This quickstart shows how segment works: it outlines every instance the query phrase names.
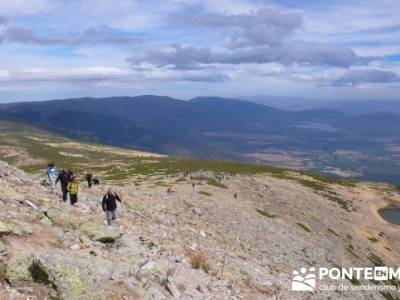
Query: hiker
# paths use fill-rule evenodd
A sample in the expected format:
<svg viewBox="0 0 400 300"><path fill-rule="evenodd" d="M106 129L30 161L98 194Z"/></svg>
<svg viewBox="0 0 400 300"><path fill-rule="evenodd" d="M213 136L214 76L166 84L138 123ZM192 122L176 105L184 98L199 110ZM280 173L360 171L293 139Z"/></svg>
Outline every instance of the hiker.
<svg viewBox="0 0 400 300"><path fill-rule="evenodd" d="M116 219L116 217L117 201L121 202L121 198L119 197L117 193L113 192L112 188L110 187L107 192L104 196L103 198L102 205L103 210L106 214L107 221L108 225L112 225L112 221Z"/></svg>
<svg viewBox="0 0 400 300"><path fill-rule="evenodd" d="M92 173L87 173L86 177L85 177L87 181L88 185L88 186L90 189L92 185L93 175Z"/></svg>
<svg viewBox="0 0 400 300"><path fill-rule="evenodd" d="M100 183L99 179L96 177L94 177L93 180L94 185L99 185Z"/></svg>
<svg viewBox="0 0 400 300"><path fill-rule="evenodd" d="M65 167L61 173L60 171L60 173L56 180L56 184L60 181L62 192L63 195L62 196L63 201L66 202L67 200L68 191L67 188L69 181L70 183L71 178L73 175L73 173L66 168Z"/></svg>
<svg viewBox="0 0 400 300"><path fill-rule="evenodd" d="M195 189L195 183L193 181L192 186L193 192Z"/></svg>
<svg viewBox="0 0 400 300"><path fill-rule="evenodd" d="M57 177L57 169L54 163L55 162L50 162L52 163L48 164L47 173L50 182L51 192L52 193L54 193Z"/></svg>
<svg viewBox="0 0 400 300"><path fill-rule="evenodd" d="M70 181L67 186L67 189L69 193L70 201L71 205L73 205L78 201L78 197L79 183L77 182L76 181L74 176L72 175L70 179Z"/></svg>

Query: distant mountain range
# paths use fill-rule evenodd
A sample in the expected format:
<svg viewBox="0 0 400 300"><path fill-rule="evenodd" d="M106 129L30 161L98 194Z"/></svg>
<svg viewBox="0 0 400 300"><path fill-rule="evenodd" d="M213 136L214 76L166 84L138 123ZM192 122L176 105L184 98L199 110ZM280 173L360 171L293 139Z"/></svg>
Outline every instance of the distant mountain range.
<svg viewBox="0 0 400 300"><path fill-rule="evenodd" d="M231 159L309 169L341 175L391 181L400 173L400 168L396 158L400 151L400 115L388 113L378 113L356 116L329 109L321 109L298 111L287 111L247 101L210 97L201 97L186 101L166 97L148 96L133 97L87 98L5 104L0 105L0 118L28 123L72 137L132 148L182 156L190 156L215 159ZM386 170L386 163L390 169Z"/></svg>
<svg viewBox="0 0 400 300"><path fill-rule="evenodd" d="M312 99L300 97L275 96L265 95L257 95L259 96L245 97L240 97L238 98L261 104L268 105L281 109L295 111L310 109L331 109L336 110L353 115L362 115L366 114L387 112L390 113L400 114L400 98L397 100L343 100L339 101L335 100L330 100Z"/></svg>

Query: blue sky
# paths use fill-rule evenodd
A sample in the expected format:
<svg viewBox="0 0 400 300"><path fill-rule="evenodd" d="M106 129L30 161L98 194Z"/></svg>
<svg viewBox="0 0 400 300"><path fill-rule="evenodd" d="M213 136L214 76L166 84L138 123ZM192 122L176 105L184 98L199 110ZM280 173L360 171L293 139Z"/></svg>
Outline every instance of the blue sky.
<svg viewBox="0 0 400 300"><path fill-rule="evenodd" d="M272 1L250 0L174 0L170 1L152 0L145 1L137 0L1 0L0 5L0 102L36 100L86 96L102 96L150 94L165 95L187 99L202 95L209 95L229 97L260 95L280 95L325 99L399 99L400 90L400 0L338 0L316 1L280 0Z"/></svg>

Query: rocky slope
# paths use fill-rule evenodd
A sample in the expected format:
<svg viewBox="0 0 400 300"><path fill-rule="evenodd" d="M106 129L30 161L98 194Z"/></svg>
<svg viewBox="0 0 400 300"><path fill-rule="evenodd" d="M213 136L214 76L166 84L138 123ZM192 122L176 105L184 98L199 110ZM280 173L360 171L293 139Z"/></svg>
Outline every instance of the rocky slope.
<svg viewBox="0 0 400 300"><path fill-rule="evenodd" d="M139 182L137 177L128 178L122 183L115 181L89 189L83 183L76 207L60 202L59 195L50 193L48 187L41 185L42 175L30 175L0 160L0 299L78 299L328 299L390 299L388 294L377 292L336 292L332 291L292 292L290 287L292 270L310 266L371 266L378 260L389 266L398 266L400 241L398 228L383 221L376 210L390 202L400 202L400 195L388 186L368 184L348 184L330 183L299 173L282 176L274 174L243 175L218 174L208 171L195 172L189 177L183 177L180 173L149 176ZM111 227L107 227L100 203L107 186L112 184L123 197L123 203L119 208L119 218ZM343 279L344 284L361 284ZM165 193L168 186L172 187L173 193Z"/></svg>

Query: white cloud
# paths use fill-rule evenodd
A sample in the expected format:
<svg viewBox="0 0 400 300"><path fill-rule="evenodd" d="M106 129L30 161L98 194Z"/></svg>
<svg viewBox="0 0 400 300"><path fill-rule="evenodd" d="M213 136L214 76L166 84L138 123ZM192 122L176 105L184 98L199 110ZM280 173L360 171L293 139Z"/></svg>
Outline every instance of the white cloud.
<svg viewBox="0 0 400 300"><path fill-rule="evenodd" d="M61 2L57 0L0 0L0 14L10 17L18 16L31 15L38 15L47 12L60 6Z"/></svg>
<svg viewBox="0 0 400 300"><path fill-rule="evenodd" d="M277 1L269 0L151 0L147 1L135 0L1 0L0 6L0 40L0 64L4 70L0 72L0 84L4 90L13 85L24 86L27 92L39 85L44 89L62 85L65 92L79 86L79 91L95 92L94 86L109 87L109 91L118 91L140 86L150 93L175 93L174 88L187 89L184 93L194 96L205 91L227 95L235 90L247 90L251 93L261 93L265 88L292 93L309 91L334 94L334 90L340 88L342 97L348 97L354 87L368 86L382 93L386 87L399 85L390 78L390 72L400 75L399 64L393 61L400 53L399 26L400 0ZM381 58L391 54L391 58L372 62L371 57ZM285 5L278 3L293 3Z"/></svg>

